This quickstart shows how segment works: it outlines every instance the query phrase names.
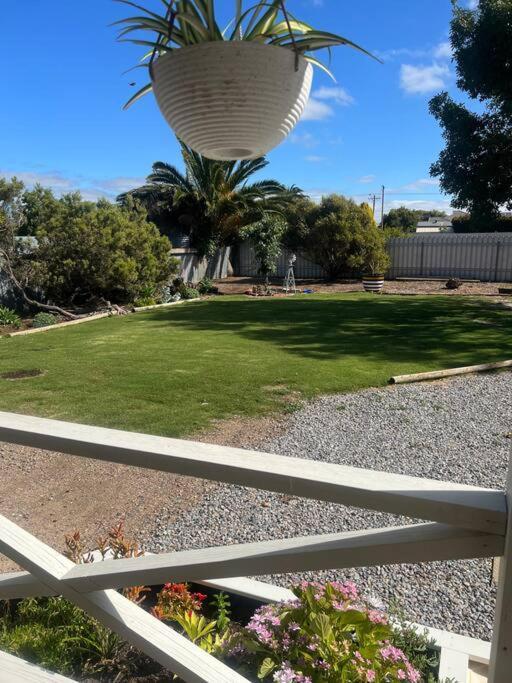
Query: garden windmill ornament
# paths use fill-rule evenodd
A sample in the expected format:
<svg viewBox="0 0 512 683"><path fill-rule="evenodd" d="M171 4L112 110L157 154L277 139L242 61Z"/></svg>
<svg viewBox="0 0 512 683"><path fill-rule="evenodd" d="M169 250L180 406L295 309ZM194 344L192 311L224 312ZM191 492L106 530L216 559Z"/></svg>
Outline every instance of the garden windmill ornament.
<svg viewBox="0 0 512 683"><path fill-rule="evenodd" d="M296 284L294 270L294 266L297 259L296 254L291 254L288 260L288 266L287 275L286 275L283 288L286 293L296 293Z"/></svg>
<svg viewBox="0 0 512 683"><path fill-rule="evenodd" d="M162 16L128 0L117 0L143 12L141 16L132 16L115 23L122 25L119 38L150 48L139 66L149 68L150 82L129 100L125 108L152 90L162 115L178 137L195 151L209 158L221 160L238 160L256 158L264 155L282 142L297 124L307 105L313 81L313 66L329 71L312 53L345 44L366 53L370 53L344 37L315 29L288 13L284 0L262 0L244 10L242 0L235 0L235 17L222 32L215 17L216 0L161 0L167 9ZM153 33L150 41L143 32ZM141 34L141 38L133 38L132 33Z"/></svg>

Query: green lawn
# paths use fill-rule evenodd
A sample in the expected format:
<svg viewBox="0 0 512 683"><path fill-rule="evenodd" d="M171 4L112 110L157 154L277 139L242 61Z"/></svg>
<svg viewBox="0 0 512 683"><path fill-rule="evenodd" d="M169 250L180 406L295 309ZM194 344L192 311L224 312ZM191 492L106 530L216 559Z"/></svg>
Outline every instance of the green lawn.
<svg viewBox="0 0 512 683"><path fill-rule="evenodd" d="M512 358L512 314L481 300L453 297L392 297L352 294L252 300L240 297L220 297L203 302L104 320L30 336L0 339L0 372L41 368L45 376L15 381L0 380L0 410L4 410L163 435L185 436L205 426L213 419L286 409L286 394L306 397L385 384L391 375Z"/></svg>

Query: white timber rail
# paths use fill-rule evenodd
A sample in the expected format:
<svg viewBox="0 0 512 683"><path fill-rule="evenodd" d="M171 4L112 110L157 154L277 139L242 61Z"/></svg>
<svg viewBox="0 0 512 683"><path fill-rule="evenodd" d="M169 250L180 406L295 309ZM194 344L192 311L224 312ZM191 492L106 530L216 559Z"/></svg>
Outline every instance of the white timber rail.
<svg viewBox="0 0 512 683"><path fill-rule="evenodd" d="M233 545L77 565L9 520L0 515L0 552L21 566L26 571L0 575L0 600L32 596L62 595L169 670L191 683L234 683L247 680L124 597L116 589L136 585L154 585L169 581L196 581L253 597L260 593L264 600L279 599L283 589L240 578L243 574L257 575L439 560L501 557L500 583L488 683L510 683L512 666L512 542L508 499L512 491L512 479L507 492L257 452L0 412L0 441L84 457L240 485L314 499L402 515L408 518L403 526ZM471 655L449 643L445 645L444 667L458 680Z"/></svg>

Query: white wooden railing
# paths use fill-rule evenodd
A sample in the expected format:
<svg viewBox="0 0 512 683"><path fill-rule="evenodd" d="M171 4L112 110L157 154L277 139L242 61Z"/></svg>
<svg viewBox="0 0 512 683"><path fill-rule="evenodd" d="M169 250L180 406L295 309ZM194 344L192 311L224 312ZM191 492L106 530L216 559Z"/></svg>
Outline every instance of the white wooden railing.
<svg viewBox="0 0 512 683"><path fill-rule="evenodd" d="M115 591L119 588L184 580L222 585L222 580L240 576L441 560L501 557L500 574L489 678L490 683L510 683L512 676L512 541L508 500L512 491L511 481L506 492L264 453L94 427L0 412L0 441L80 456L245 486L402 515L429 522L394 527L210 548L77 565L9 520L0 515L0 551L27 571L0 575L0 599L59 594L70 600L143 652L190 683L240 683L247 680Z"/></svg>

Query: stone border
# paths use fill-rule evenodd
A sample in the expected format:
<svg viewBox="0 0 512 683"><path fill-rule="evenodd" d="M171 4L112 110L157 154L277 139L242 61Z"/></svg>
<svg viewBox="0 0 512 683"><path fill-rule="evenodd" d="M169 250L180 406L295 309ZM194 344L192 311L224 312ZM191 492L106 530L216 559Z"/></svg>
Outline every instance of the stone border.
<svg viewBox="0 0 512 683"><path fill-rule="evenodd" d="M28 335L60 328L87 322L117 315L115 312L106 312L83 317L78 319L55 324L53 325L36 328L28 328L30 329L9 333L2 336L6 337L11 337Z"/></svg>

